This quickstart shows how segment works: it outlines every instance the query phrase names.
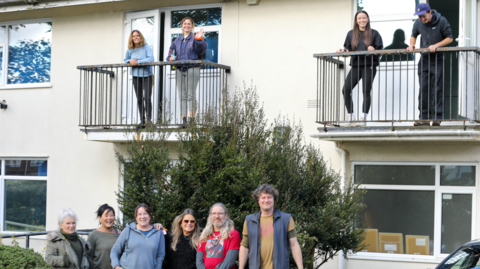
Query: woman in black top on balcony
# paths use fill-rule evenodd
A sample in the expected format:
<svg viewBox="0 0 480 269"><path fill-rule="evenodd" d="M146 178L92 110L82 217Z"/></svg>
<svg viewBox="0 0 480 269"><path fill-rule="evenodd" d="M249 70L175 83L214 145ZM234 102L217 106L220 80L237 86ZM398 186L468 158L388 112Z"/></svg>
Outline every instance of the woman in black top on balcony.
<svg viewBox="0 0 480 269"><path fill-rule="evenodd" d="M370 108L371 98L370 98L373 80L376 74L376 70L379 63L379 57L376 55L368 56L352 56L350 65L351 69L346 78L343 90L344 100L348 115L347 120L349 125L353 125L356 120L353 107L352 92L362 78L363 99L362 114L357 125L365 125L364 121L366 120ZM368 13L363 10L359 10L355 15L353 29L348 32L343 48L336 51L337 53L355 51L371 51L383 49L383 42L379 33L375 30L371 29L369 19Z"/></svg>

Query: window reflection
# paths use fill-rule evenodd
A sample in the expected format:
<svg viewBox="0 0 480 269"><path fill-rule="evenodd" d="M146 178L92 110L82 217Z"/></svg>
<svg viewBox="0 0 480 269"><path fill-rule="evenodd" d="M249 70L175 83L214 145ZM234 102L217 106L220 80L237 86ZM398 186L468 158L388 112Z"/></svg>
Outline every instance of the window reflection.
<svg viewBox="0 0 480 269"><path fill-rule="evenodd" d="M18 180L5 180L5 220L2 226L8 231L45 231L46 223L46 197L47 185L46 181Z"/></svg>
<svg viewBox="0 0 480 269"><path fill-rule="evenodd" d="M369 229L374 229L378 233L373 233L371 241L379 244L377 250L370 250L374 252L410 254L432 255L433 251L434 213L435 195L434 191L414 191L380 190L368 190L364 197L364 202L367 206L358 216L357 223L365 223Z"/></svg>
<svg viewBox="0 0 480 269"><path fill-rule="evenodd" d="M3 47L0 46L0 84L1 85L5 84L3 82L3 64L2 65L1 63L3 63L3 51ZM1 173L1 169L0 167L0 171Z"/></svg>
<svg viewBox="0 0 480 269"><path fill-rule="evenodd" d="M0 42L5 42L6 38L6 26L1 26L0 29Z"/></svg>
<svg viewBox="0 0 480 269"><path fill-rule="evenodd" d="M357 0L357 6L358 10L364 10L368 12L370 17L378 15L405 14L413 15L415 11L416 6L419 4L419 0ZM395 8L384 8L387 6Z"/></svg>
<svg viewBox="0 0 480 269"><path fill-rule="evenodd" d="M466 242L470 241L472 238L472 194L450 194L444 193L442 196L442 236L441 253L450 253Z"/></svg>
<svg viewBox="0 0 480 269"><path fill-rule="evenodd" d="M47 161L43 160L5 160L5 175L14 176L47 176Z"/></svg>
<svg viewBox="0 0 480 269"><path fill-rule="evenodd" d="M385 50L396 49L405 49L409 46L406 42L406 38L405 31L402 29L398 29L394 31L392 43L384 48ZM394 62L403 61L413 61L414 59L414 55L413 53L409 53L407 54L398 54L390 55L390 57L389 58L387 54L381 57L380 61L384 62L391 61L396 61Z"/></svg>
<svg viewBox="0 0 480 269"><path fill-rule="evenodd" d="M475 166L442 166L441 169L441 182L440 182L442 186L475 186Z"/></svg>
<svg viewBox="0 0 480 269"><path fill-rule="evenodd" d="M366 184L377 184L400 185L435 185L435 166L409 166L387 165L355 165L355 183Z"/></svg>
<svg viewBox="0 0 480 269"><path fill-rule="evenodd" d="M204 26L221 25L221 15L222 11L221 8L211 8L207 9L184 10L176 11L172 11L172 17L171 28L181 28L181 20L186 17L189 17L193 19L195 24L195 27Z"/></svg>
<svg viewBox="0 0 480 269"><path fill-rule="evenodd" d="M132 31L135 30L139 30L142 34L143 35L146 42L154 52L154 43L155 29L154 25L155 21L154 17L147 17L145 18L138 18L132 19Z"/></svg>
<svg viewBox="0 0 480 269"><path fill-rule="evenodd" d="M52 22L25 24L9 25L8 69L7 84L50 82L51 50L51 40Z"/></svg>

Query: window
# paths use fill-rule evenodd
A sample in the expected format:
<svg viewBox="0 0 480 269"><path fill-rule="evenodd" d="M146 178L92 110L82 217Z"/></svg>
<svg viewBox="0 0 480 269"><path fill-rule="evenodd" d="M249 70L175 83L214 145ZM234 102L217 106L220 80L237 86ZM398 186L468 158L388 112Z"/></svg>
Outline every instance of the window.
<svg viewBox="0 0 480 269"><path fill-rule="evenodd" d="M0 191L3 197L0 201L0 223L2 231L45 231L46 225L46 204L47 182L47 160L43 159L0 159Z"/></svg>
<svg viewBox="0 0 480 269"><path fill-rule="evenodd" d="M385 49L404 49L408 47L413 25L415 21L418 17L413 15L416 7L419 3L418 0L357 0L357 10L365 10L369 15L372 28L378 31L382 37ZM385 5L389 6L394 8L385 8ZM389 61L386 58L381 61ZM408 59L413 61L413 57Z"/></svg>
<svg viewBox="0 0 480 269"><path fill-rule="evenodd" d="M0 24L0 58L1 62L0 71L0 87L11 87L20 84L24 87L25 85L40 86L46 86L50 82L52 35L52 23L48 20L35 20L37 21L18 22L4 23Z"/></svg>
<svg viewBox="0 0 480 269"><path fill-rule="evenodd" d="M222 7L215 7L183 9L166 12L166 26L167 38L166 51L167 53L171 43L182 33L181 26L181 20L186 17L189 17L193 19L195 24L195 32L202 28L205 30L204 38L208 45L208 48L205 54L205 60L210 62L219 63L219 43L221 31L222 13Z"/></svg>
<svg viewBox="0 0 480 269"><path fill-rule="evenodd" d="M358 255L363 256L389 257L394 258L402 255L415 255L412 259L442 257L452 252L464 243L473 239L475 214L474 210L476 190L476 164L448 164L436 163L414 164L408 163L390 164L354 163L354 181L368 190L363 200L367 207L357 216L357 225L366 224L367 234L365 241L369 246Z"/></svg>

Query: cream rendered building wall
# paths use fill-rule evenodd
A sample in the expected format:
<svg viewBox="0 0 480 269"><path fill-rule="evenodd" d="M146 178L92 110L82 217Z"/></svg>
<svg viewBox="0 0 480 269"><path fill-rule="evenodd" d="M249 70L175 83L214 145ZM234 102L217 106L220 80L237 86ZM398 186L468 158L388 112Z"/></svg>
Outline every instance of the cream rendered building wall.
<svg viewBox="0 0 480 269"><path fill-rule="evenodd" d="M308 134L317 133L317 128L322 126L315 123L316 115L316 108L307 108L307 100L316 100L316 79L317 63L313 53L332 52L342 47L346 34L351 28L353 9L353 0L297 0L293 1L281 0L261 0L259 5L248 6L243 0L223 3L222 34L222 63L232 66L232 72L229 79L230 88L248 86L255 86L264 105L267 117L272 120L277 118L280 114L303 124L307 142L312 142L319 145L327 161L331 162L333 169L340 170L340 156L333 148L333 143L311 140Z"/></svg>
<svg viewBox="0 0 480 269"><path fill-rule="evenodd" d="M100 204L108 203L116 206L116 197L114 191L117 191L120 174L114 151L115 145L111 143L91 142L83 141L78 123L79 87L79 71L75 68L79 65L117 63L122 62L124 54L124 17L126 11L158 8L161 6L211 3L214 1L152 1L142 0L39 10L7 13L2 13L0 21L15 21L42 18L51 18L53 23L52 42L51 88L15 89L0 89L0 98L8 102L8 109L0 111L0 157L48 157L47 208L47 230L57 229L57 212L63 207L71 207L79 216L78 229L93 228L98 226L94 213Z"/></svg>
<svg viewBox="0 0 480 269"><path fill-rule="evenodd" d="M7 100L9 107L0 113L0 156L48 156L47 231L57 227L56 214L61 207L68 206L76 211L80 219L78 229L98 227L94 213L99 204L108 203L116 206L116 197L114 193L117 189L120 177L119 166L115 158L114 149L125 153L125 145L108 143L83 141L78 125L78 107L79 73L75 66L86 64L120 63L124 54L124 17L126 11L147 10L170 6L197 5L220 2L216 1L179 1L131 0L131 1L8 13L2 13L0 21L14 21L41 18L53 18L51 88L0 90L0 98ZM315 123L315 109L307 109L307 101L316 99L316 60L312 57L314 53L333 51L342 46L347 31L351 28L353 5L352 0L261 0L259 5L249 6L243 0L223 2L222 34L221 43L222 48L221 63L232 66L232 72L229 78L231 89L251 83L256 86L268 116L272 120L281 114L302 122L306 140L319 144L326 158L336 170L340 170L340 156L333 148L333 143L311 140L308 134L317 132L319 125ZM336 261L325 264L324 268L338 268ZM172 144L172 155L176 156L176 146Z"/></svg>

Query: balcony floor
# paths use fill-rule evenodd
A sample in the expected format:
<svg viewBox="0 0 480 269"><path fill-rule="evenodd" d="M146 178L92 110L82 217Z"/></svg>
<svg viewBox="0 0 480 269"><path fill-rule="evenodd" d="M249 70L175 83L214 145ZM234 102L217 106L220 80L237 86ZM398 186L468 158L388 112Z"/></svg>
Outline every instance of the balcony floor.
<svg viewBox="0 0 480 269"><path fill-rule="evenodd" d="M455 122L442 122L440 126L423 126L421 127L413 126L413 122L389 123L368 123L364 126L336 127L318 127L319 133L311 134L310 136L321 140L338 142L345 141L368 141L373 142L390 141L395 142L409 141L430 142L443 141L463 141L480 142L480 124L476 123L453 121Z"/></svg>
<svg viewBox="0 0 480 269"><path fill-rule="evenodd" d="M89 127L88 129L79 129L83 134L83 140L88 141L102 142L117 143L122 143L127 142L133 140L138 140L142 139L142 135L147 133L153 133L151 129L136 129L133 127L126 128L124 127L100 128L93 128ZM172 130L169 131L171 132L166 141L171 142L179 142L178 135L183 130L176 125L167 127ZM155 134L154 138L155 137L159 137L159 134Z"/></svg>

